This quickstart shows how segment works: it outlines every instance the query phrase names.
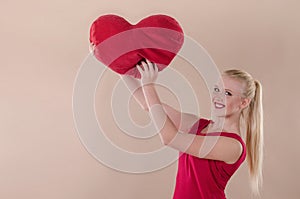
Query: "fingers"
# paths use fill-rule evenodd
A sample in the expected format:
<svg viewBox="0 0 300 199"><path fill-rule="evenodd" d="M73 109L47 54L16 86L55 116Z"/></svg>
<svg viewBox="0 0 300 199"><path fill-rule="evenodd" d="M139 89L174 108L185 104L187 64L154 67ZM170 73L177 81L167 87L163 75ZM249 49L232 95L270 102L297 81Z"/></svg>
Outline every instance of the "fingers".
<svg viewBox="0 0 300 199"><path fill-rule="evenodd" d="M144 65L146 65L148 70L147 72L151 78L152 76L153 78L154 73L153 64L148 62L147 60L145 64L145 62L142 62L144 67Z"/></svg>
<svg viewBox="0 0 300 199"><path fill-rule="evenodd" d="M141 75L142 77L144 73L144 72L139 65L136 65L137 68Z"/></svg>
<svg viewBox="0 0 300 199"><path fill-rule="evenodd" d="M155 73L158 73L158 68L156 64L153 65L155 65L154 69L155 67Z"/></svg>
<svg viewBox="0 0 300 199"><path fill-rule="evenodd" d="M141 63L144 69L145 74L147 74L149 71L150 66L147 65L149 64L146 64L143 60Z"/></svg>
<svg viewBox="0 0 300 199"><path fill-rule="evenodd" d="M156 64L152 62L151 62L147 59L146 58L146 62L149 67L149 70L151 74L155 74L158 73L158 68Z"/></svg>
<svg viewBox="0 0 300 199"><path fill-rule="evenodd" d="M157 65L155 63L151 62L147 59L146 58L146 62L144 61L141 62L141 64L143 67L143 71L156 71L156 70L158 71ZM136 66L140 66L141 65L137 64ZM142 67L138 67L140 68Z"/></svg>
<svg viewBox="0 0 300 199"><path fill-rule="evenodd" d="M151 72L153 71L153 65L150 61L146 59L146 64L148 65L150 73Z"/></svg>
<svg viewBox="0 0 300 199"><path fill-rule="evenodd" d="M147 64L150 65L152 65L153 67L154 63L155 62L152 62L147 59L145 59Z"/></svg>
<svg viewBox="0 0 300 199"><path fill-rule="evenodd" d="M148 64L143 61L141 63L136 65L136 66L140 72L145 72L149 71L149 67Z"/></svg>
<svg viewBox="0 0 300 199"><path fill-rule="evenodd" d="M139 72L140 72L141 78L141 83L144 85L148 84L153 83L156 81L158 74L158 68L156 64L147 60L146 61L142 61L141 64L137 64L136 67Z"/></svg>

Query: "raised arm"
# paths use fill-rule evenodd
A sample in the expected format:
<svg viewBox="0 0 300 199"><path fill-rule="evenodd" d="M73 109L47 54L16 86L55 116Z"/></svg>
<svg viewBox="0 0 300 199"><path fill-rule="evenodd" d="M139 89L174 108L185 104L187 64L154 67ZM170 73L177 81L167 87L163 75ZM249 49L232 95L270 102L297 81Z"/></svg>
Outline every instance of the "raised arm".
<svg viewBox="0 0 300 199"><path fill-rule="evenodd" d="M179 131L166 113L164 109L157 93L155 89L154 83L157 77L158 73L157 66L153 63L149 63L146 59L147 63L143 63L143 69L139 66L137 66L141 74L142 78L142 88L146 101L146 103L149 109L150 116L156 127L159 133L162 143L179 151L187 153L200 158L210 159L223 161L229 163L234 163L239 157L243 150L241 144L237 140L230 138L222 136L206 136L183 133Z"/></svg>
<svg viewBox="0 0 300 199"><path fill-rule="evenodd" d="M128 75L120 75L121 78L129 90L131 94L132 95L133 95L135 99L142 108L146 111L148 111L148 107L146 103L144 95L142 89L140 80Z"/></svg>
<svg viewBox="0 0 300 199"><path fill-rule="evenodd" d="M193 124L199 120L199 119L200 118L195 115L188 113L181 112L170 106L168 104L162 103L164 110L176 127L180 132L184 133L188 133ZM128 75L121 75L121 77L127 87L138 103L145 111L149 111L148 108L147 104L145 100L144 94L142 89L140 80L139 80Z"/></svg>
<svg viewBox="0 0 300 199"><path fill-rule="evenodd" d="M168 116L172 121L178 130L182 133L188 133L193 125L194 124L199 120L199 117L193 114L181 112L174 108L168 105L169 104L162 103L162 106L164 110Z"/></svg>

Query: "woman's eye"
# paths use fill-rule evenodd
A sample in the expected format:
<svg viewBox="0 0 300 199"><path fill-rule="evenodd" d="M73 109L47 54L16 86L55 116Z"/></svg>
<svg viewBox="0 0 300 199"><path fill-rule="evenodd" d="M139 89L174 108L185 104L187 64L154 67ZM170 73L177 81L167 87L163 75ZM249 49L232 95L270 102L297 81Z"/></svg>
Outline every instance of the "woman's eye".
<svg viewBox="0 0 300 199"><path fill-rule="evenodd" d="M227 91L226 90L225 95L231 96L233 95L229 92Z"/></svg>
<svg viewBox="0 0 300 199"><path fill-rule="evenodd" d="M220 91L219 88L215 87L214 90L215 92L219 92Z"/></svg>

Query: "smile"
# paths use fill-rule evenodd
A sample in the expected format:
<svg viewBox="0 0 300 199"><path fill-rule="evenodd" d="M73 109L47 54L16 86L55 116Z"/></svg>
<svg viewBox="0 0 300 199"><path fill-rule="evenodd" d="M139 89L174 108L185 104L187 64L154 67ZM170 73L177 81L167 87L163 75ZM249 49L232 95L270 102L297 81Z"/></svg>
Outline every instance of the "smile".
<svg viewBox="0 0 300 199"><path fill-rule="evenodd" d="M225 105L215 102L214 104L216 109L221 109L225 107Z"/></svg>

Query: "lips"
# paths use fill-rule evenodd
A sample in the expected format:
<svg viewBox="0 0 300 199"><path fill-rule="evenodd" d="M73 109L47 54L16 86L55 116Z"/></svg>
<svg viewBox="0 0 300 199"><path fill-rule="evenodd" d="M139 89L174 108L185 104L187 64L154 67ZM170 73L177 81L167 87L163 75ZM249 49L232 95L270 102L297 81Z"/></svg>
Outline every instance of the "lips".
<svg viewBox="0 0 300 199"><path fill-rule="evenodd" d="M225 107L225 105L217 102L214 102L215 108L217 109L221 109Z"/></svg>

